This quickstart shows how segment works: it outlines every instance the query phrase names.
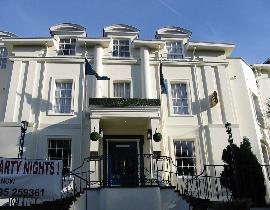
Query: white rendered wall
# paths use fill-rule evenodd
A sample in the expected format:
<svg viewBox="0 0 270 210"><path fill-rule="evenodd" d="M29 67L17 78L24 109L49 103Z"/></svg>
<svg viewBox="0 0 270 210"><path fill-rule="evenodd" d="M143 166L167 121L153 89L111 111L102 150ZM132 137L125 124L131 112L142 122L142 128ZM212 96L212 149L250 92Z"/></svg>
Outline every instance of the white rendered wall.
<svg viewBox="0 0 270 210"><path fill-rule="evenodd" d="M262 162L260 141L262 138L262 134L256 118L252 97L251 93L254 92L256 95L258 90L257 90L255 77L252 72L252 69L245 63L239 59L231 59L229 68L230 82L231 83L234 102L234 108L239 126L240 132L241 137L246 137L250 139L251 144L253 152L257 155L259 161Z"/></svg>

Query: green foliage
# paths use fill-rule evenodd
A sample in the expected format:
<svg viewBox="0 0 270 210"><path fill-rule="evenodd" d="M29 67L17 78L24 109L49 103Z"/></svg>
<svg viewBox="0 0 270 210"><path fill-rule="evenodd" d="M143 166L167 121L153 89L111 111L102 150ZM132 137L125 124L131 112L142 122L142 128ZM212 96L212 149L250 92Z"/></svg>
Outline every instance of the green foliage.
<svg viewBox="0 0 270 210"><path fill-rule="evenodd" d="M162 134L158 132L154 134L153 137L154 141L157 142L161 141L162 139Z"/></svg>
<svg viewBox="0 0 270 210"><path fill-rule="evenodd" d="M137 106L160 106L160 100L158 99L141 99L135 98L131 99L119 98L90 98L89 101L89 105L99 106L108 107L118 107Z"/></svg>
<svg viewBox="0 0 270 210"><path fill-rule="evenodd" d="M222 159L227 165L224 168L224 170L221 174L221 184L225 187L229 188L232 192L234 198L242 199L245 198L250 198L255 205L260 206L265 205L265 199L266 191L264 183L264 178L263 174L262 169L256 157L251 149L251 145L248 139L244 138L239 148L236 144L229 145L223 150Z"/></svg>
<svg viewBox="0 0 270 210"><path fill-rule="evenodd" d="M100 139L100 134L99 133L94 131L95 132L91 132L90 137L90 138L92 141L96 141Z"/></svg>

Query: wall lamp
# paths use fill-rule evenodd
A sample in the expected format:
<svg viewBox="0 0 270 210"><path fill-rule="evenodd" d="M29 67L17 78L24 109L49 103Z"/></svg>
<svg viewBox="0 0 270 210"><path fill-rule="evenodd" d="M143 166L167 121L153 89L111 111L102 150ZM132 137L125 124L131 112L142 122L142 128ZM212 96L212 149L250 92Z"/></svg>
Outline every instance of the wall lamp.
<svg viewBox="0 0 270 210"><path fill-rule="evenodd" d="M148 129L147 132L147 140L151 140L152 138L152 129Z"/></svg>
<svg viewBox="0 0 270 210"><path fill-rule="evenodd" d="M100 128L99 131L100 137L103 138L103 135L104 133L102 128Z"/></svg>

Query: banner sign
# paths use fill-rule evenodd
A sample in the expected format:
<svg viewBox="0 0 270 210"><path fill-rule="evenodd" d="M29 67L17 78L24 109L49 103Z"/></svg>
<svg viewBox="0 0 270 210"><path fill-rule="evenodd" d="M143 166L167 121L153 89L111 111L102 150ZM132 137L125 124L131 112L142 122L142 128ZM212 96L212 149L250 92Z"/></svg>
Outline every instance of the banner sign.
<svg viewBox="0 0 270 210"><path fill-rule="evenodd" d="M44 198L60 198L61 194L62 180L62 176L63 164L62 160L34 160L16 159L0 158L0 198L15 197L21 197Z"/></svg>

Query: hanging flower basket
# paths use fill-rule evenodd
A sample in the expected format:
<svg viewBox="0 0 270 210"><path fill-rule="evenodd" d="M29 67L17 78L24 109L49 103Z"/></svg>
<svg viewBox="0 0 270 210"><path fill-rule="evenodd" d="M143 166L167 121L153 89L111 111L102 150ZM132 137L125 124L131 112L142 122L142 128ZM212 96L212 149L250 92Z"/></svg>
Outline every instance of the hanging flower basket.
<svg viewBox="0 0 270 210"><path fill-rule="evenodd" d="M90 138L92 141L96 141L100 139L100 134L99 133L94 131L95 132L91 132L90 137Z"/></svg>
<svg viewBox="0 0 270 210"><path fill-rule="evenodd" d="M154 141L156 142L160 142L162 139L162 134L158 132L156 132L153 136Z"/></svg>

